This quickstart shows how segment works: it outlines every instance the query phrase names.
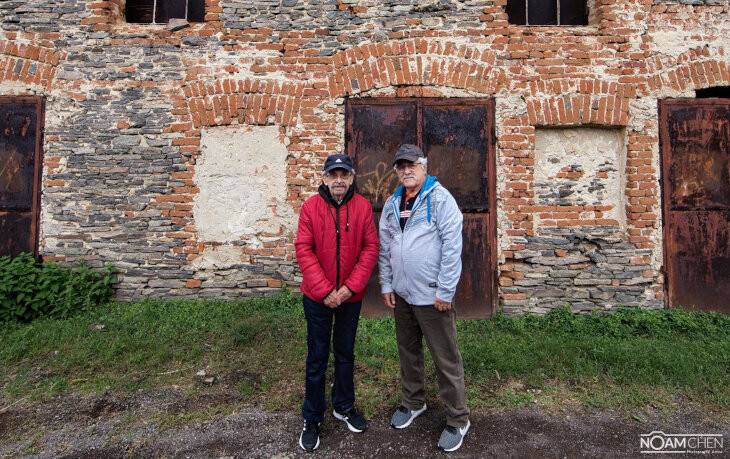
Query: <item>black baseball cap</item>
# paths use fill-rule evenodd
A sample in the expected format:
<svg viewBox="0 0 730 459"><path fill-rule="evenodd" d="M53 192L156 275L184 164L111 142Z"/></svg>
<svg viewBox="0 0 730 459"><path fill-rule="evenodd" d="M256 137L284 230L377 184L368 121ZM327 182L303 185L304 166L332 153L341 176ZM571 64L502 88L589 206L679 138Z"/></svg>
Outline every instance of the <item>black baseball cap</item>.
<svg viewBox="0 0 730 459"><path fill-rule="evenodd" d="M394 164L401 160L406 160L412 162L414 162L420 158L425 158L425 154L418 146L411 144L402 144L396 152L395 157L393 163Z"/></svg>
<svg viewBox="0 0 730 459"><path fill-rule="evenodd" d="M354 174L354 168L352 160L349 156L344 154L339 153L328 156L325 162L323 170L325 172L329 172L333 170L338 168L346 170Z"/></svg>

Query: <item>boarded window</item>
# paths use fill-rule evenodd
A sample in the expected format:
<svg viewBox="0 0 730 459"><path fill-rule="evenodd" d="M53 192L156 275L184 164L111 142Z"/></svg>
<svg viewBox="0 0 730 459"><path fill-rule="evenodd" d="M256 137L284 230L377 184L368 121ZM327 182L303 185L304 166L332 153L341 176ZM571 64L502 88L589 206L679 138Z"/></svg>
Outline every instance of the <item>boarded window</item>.
<svg viewBox="0 0 730 459"><path fill-rule="evenodd" d="M166 23L173 18L185 19L191 22L203 22L204 18L204 0L127 0L125 8L126 18L127 22L134 23Z"/></svg>
<svg viewBox="0 0 730 459"><path fill-rule="evenodd" d="M588 25L588 8L585 0L508 0L506 9L510 23L520 25Z"/></svg>

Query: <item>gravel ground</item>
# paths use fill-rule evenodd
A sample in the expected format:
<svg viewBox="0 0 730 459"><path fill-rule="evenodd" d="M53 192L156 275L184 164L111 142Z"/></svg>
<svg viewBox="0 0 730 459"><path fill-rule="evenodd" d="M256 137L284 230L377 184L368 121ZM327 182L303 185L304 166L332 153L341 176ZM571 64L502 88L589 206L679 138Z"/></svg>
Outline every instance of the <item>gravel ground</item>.
<svg viewBox="0 0 730 459"><path fill-rule="evenodd" d="M443 426L443 413L439 407L431 408L408 429L400 432L388 427L389 412L378 413L371 421L370 429L362 434L351 434L343 424L330 417L323 426L321 447L314 453L302 453L297 442L302 420L293 413L267 412L259 408L243 405L236 395L223 393L191 397L177 389L158 389L140 392L132 396L116 396L110 393L99 396L66 395L40 404L18 404L0 413L0 457L41 457L96 458L165 456L170 457L331 457L346 458L379 457L415 458L430 457L647 457L640 454L639 435L659 429L667 433L708 433L723 434L725 444L730 440L730 426L696 412L681 411L665 417L657 413L634 417L612 412L576 412L557 415L544 413L537 409L522 409L490 414L472 415L472 428L461 450L447 455L439 452L434 445ZM210 415L201 420L170 424L160 421L207 407L230 407L230 414ZM712 457L730 457L730 445L726 444L724 450Z"/></svg>

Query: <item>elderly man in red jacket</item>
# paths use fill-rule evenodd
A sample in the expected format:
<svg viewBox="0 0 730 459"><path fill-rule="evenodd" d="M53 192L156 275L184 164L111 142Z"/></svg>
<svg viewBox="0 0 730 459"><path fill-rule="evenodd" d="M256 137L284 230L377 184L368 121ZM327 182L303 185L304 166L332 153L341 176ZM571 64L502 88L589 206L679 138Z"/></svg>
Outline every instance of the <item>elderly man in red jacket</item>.
<svg viewBox="0 0 730 459"><path fill-rule="evenodd" d="M295 246L297 259L303 276L301 288L307 325L307 347L305 399L302 408L304 427L300 435L299 443L304 450L311 451L319 446L320 423L324 420L325 406L325 373L329 356L330 340L333 344L335 361L332 401L334 417L345 422L351 432L363 432L367 427L367 420L356 410L353 378L354 366L354 344L362 301L367 284L378 257L379 248L372 207L364 197L354 191L354 170L352 160L345 154L334 154L327 158L318 194L306 200L301 209Z"/></svg>

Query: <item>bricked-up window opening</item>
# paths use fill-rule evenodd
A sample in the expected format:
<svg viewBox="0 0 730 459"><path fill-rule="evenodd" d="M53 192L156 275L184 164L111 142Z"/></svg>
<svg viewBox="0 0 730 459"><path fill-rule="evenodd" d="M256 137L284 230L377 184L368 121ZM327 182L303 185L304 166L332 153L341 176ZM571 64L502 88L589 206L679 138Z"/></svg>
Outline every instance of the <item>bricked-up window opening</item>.
<svg viewBox="0 0 730 459"><path fill-rule="evenodd" d="M203 22L204 18L204 4L205 0L127 0L125 7L126 20L130 23L166 23L171 19L185 19L191 22Z"/></svg>
<svg viewBox="0 0 730 459"><path fill-rule="evenodd" d="M586 0L508 0L506 9L509 23L519 25L588 25L588 10Z"/></svg>

